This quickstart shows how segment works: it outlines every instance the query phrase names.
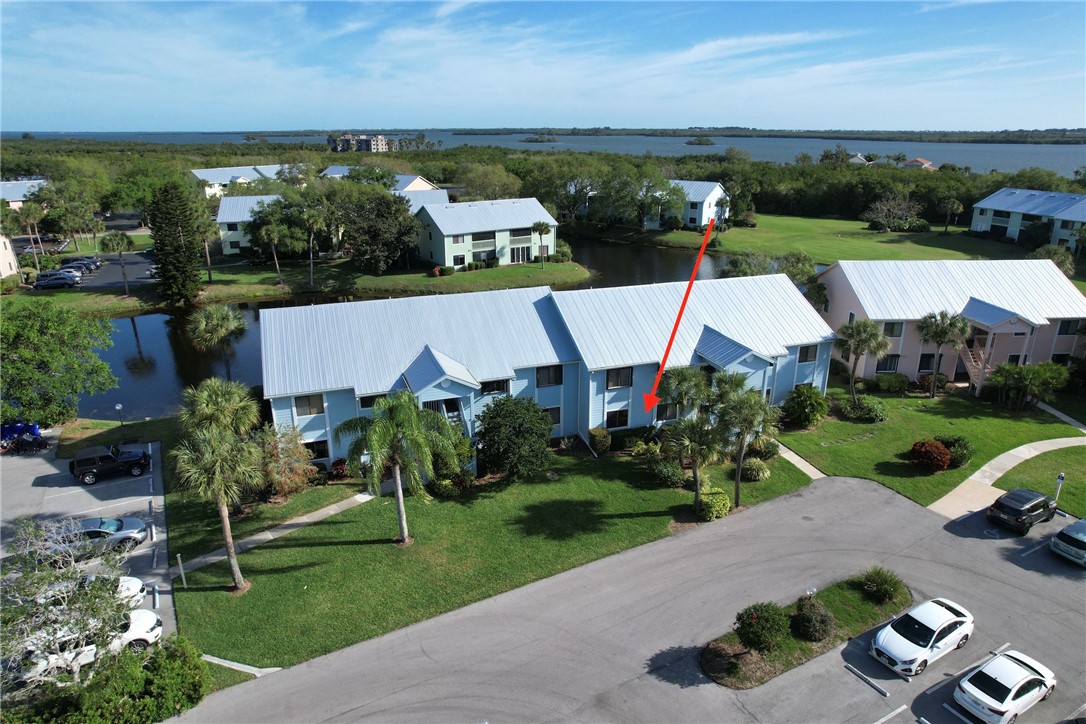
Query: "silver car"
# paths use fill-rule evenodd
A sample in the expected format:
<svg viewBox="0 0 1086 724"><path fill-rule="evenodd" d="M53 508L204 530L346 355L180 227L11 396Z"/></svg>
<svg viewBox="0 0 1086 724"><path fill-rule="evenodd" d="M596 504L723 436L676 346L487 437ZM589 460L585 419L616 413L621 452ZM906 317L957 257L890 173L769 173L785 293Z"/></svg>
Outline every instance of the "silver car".
<svg viewBox="0 0 1086 724"><path fill-rule="evenodd" d="M148 539L149 531L144 522L137 518L87 518L78 522L78 527L64 535L53 543L53 550L58 554L66 552L74 554L76 558L82 559L95 557L107 551L129 552Z"/></svg>
<svg viewBox="0 0 1086 724"><path fill-rule="evenodd" d="M1065 527L1050 539L1050 548L1053 552L1066 558L1082 566L1086 566L1086 520L1080 520Z"/></svg>

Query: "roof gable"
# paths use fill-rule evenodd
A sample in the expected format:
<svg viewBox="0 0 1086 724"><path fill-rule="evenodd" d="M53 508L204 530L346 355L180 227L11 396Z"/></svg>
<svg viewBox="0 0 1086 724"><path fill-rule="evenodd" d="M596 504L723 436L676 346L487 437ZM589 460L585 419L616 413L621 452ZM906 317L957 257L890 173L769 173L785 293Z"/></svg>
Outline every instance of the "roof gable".
<svg viewBox="0 0 1086 724"><path fill-rule="evenodd" d="M993 327L1012 319L1025 317L1012 311L973 297L970 298L960 312L964 317L988 327ZM1035 326L1040 326L1045 321L1026 320Z"/></svg>
<svg viewBox="0 0 1086 724"><path fill-rule="evenodd" d="M479 389L481 385L464 365L448 356L433 349L427 344L415 359L404 372L403 377L408 387L412 392L416 393L439 382L443 379L451 379L472 388Z"/></svg>
<svg viewBox="0 0 1086 724"><path fill-rule="evenodd" d="M716 364L719 368L723 369L752 355L756 356L772 364L772 359L758 353L709 327L705 326L695 348L696 352L704 358Z"/></svg>

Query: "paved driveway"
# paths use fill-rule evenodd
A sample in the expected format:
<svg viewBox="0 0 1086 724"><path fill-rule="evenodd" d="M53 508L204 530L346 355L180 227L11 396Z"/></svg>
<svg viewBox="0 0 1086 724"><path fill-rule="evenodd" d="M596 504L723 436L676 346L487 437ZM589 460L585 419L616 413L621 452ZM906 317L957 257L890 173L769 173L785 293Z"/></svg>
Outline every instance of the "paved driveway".
<svg viewBox="0 0 1086 724"><path fill-rule="evenodd" d="M123 279L121 266L116 253L101 252L100 257L103 263L102 267L90 275L84 275L84 283L77 288L112 288L123 289ZM142 252L129 252L124 255L125 270L130 288L137 285L155 283L155 279L147 276L147 272L152 262L152 257Z"/></svg>
<svg viewBox="0 0 1086 724"><path fill-rule="evenodd" d="M1086 705L1086 585L1082 571L1034 546L1059 527L1051 523L1020 539L990 530L981 515L950 522L876 484L853 479L824 478L804 490L684 534L643 546L210 696L182 719L207 722L352 721L816 722L960 721L942 705L950 702L954 675L1008 642L1054 668L1061 683L1049 701L1040 704L1021 721L1059 721ZM967 648L944 657L911 683L895 677L864 653L868 634L753 691L737 692L718 687L701 675L696 658L702 644L729 629L737 611L754 601L790 602L812 585L822 587L875 563L889 566L905 577L918 600L942 594L972 609L978 628ZM884 696L844 668L849 662L872 677L889 695ZM351 626L351 621L328 619L326 626Z"/></svg>

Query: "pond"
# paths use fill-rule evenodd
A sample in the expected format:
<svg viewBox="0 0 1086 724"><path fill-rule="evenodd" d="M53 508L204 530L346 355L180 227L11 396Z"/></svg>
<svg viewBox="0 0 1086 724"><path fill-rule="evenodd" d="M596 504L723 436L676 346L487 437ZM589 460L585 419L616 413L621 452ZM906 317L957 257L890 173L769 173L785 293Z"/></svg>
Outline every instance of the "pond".
<svg viewBox="0 0 1086 724"><path fill-rule="evenodd" d="M148 314L113 320L113 347L98 353L119 380L118 387L107 392L82 398L78 408L78 415L83 418L138 420L175 414L184 389L213 376L228 377L251 386L261 384L260 309L296 303L291 300L239 305L248 327L225 357L221 351L202 353L193 347L185 332L185 317L180 315ZM696 254L695 250L636 246L598 241L580 241L574 248L574 259L594 272L592 278L579 287L608 287L689 280ZM726 258L706 254L699 269L699 279L715 279Z"/></svg>

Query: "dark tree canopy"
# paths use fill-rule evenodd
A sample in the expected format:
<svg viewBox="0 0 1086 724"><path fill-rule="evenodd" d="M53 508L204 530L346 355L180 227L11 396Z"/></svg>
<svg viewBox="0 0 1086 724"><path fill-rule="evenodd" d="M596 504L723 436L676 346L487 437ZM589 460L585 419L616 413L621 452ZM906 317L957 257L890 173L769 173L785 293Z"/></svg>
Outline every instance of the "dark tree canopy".
<svg viewBox="0 0 1086 724"><path fill-rule="evenodd" d="M530 398L501 397L490 402L479 417L478 442L482 445L479 453L480 461L487 470L505 472L511 479L519 479L531 476L551 467L551 455L548 445L554 424L549 413Z"/></svg>
<svg viewBox="0 0 1086 724"><path fill-rule="evenodd" d="M405 259L409 251L418 242L419 222L410 212L408 202L402 197L393 195L384 187L374 184L359 185L353 187L352 192L344 195L343 204L337 207L343 226L343 248L359 267L367 273L381 274L399 259Z"/></svg>
<svg viewBox="0 0 1086 724"><path fill-rule="evenodd" d="M179 181L170 181L157 188L152 197L149 213L151 236L155 243L158 284L159 292L169 303L177 305L190 305L196 300L201 289L200 273L201 257L200 214L205 213L195 196L192 188Z"/></svg>
<svg viewBox="0 0 1086 724"><path fill-rule="evenodd" d="M108 320L80 318L45 299L31 307L14 307L5 311L0 329L0 417L5 422L20 420L50 425L75 418L80 394L94 394L116 387L117 380L94 350L111 347L111 326Z"/></svg>

